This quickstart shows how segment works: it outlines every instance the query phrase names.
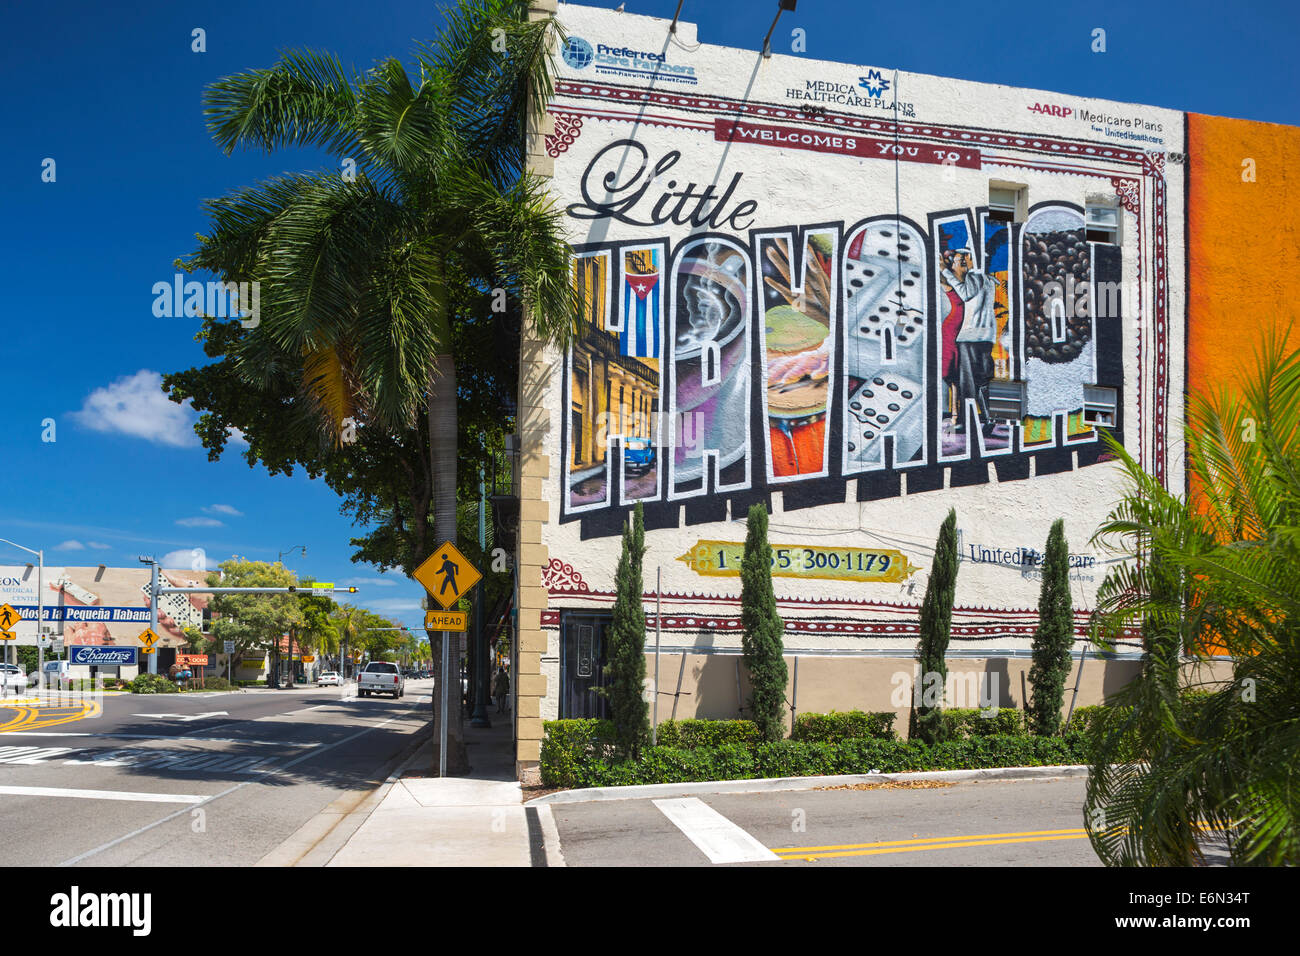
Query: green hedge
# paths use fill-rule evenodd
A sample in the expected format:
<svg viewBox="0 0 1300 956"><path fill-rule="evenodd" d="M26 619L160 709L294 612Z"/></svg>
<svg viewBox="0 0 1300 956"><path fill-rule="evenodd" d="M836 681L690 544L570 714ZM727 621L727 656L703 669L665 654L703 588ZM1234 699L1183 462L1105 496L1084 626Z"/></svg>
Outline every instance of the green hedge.
<svg viewBox="0 0 1300 956"><path fill-rule="evenodd" d="M685 749L694 749L700 747L715 747L731 744L757 744L761 739L757 724L748 720L713 720L687 719L678 721L670 720L659 723L657 731L658 746Z"/></svg>
<svg viewBox="0 0 1300 956"><path fill-rule="evenodd" d="M612 744L606 737L609 730L598 721L548 721L541 751L541 779L547 787L586 787L738 779L1021 766L1045 766L1088 763L1086 738L1077 732L1049 738L985 735L928 746L924 742L858 738L833 743L787 740L750 746L736 743L690 749L662 746L645 749L639 761L612 762Z"/></svg>
<svg viewBox="0 0 1300 956"><path fill-rule="evenodd" d="M805 742L838 743L846 740L863 738L887 740L897 739L893 726L897 715L893 712L833 711L827 714L813 713L797 714L790 739Z"/></svg>
<svg viewBox="0 0 1300 956"><path fill-rule="evenodd" d="M141 694L172 693L178 692L175 683L165 676L145 673L139 675L130 682L129 688L132 693Z"/></svg>
<svg viewBox="0 0 1300 956"><path fill-rule="evenodd" d="M1008 766L1042 766L1087 763L1086 743L1080 736L1056 738L985 737L926 746L922 741L893 741L862 738L832 744L785 740L751 747L735 744L691 750L658 747L646 749L641 761L610 764L603 761L575 762L563 778L552 773L553 767L543 763L543 782L549 786L587 787L717 780L981 768Z"/></svg>
<svg viewBox="0 0 1300 956"><path fill-rule="evenodd" d="M946 740L961 740L989 736L1004 736L1027 737L1032 735L1026 712L1016 708L974 709L948 708L943 711L943 724Z"/></svg>
<svg viewBox="0 0 1300 956"><path fill-rule="evenodd" d="M191 681L190 690L198 691L229 690L233 689L232 683L225 678L219 677L209 677L204 680L202 688Z"/></svg>

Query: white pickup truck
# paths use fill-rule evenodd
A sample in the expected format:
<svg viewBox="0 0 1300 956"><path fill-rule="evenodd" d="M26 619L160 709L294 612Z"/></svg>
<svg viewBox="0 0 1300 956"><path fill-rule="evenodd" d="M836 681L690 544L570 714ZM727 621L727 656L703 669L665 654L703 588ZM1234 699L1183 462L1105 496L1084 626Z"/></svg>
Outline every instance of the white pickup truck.
<svg viewBox="0 0 1300 956"><path fill-rule="evenodd" d="M365 665L358 675L358 696L367 697L374 693L391 694L395 699L404 696L404 679L397 664L389 662L371 661Z"/></svg>

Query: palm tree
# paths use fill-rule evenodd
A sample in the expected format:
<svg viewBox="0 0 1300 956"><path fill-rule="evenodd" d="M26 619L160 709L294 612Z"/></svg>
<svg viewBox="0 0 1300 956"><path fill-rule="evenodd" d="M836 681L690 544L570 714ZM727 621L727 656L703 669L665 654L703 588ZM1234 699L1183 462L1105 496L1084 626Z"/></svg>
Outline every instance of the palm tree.
<svg viewBox="0 0 1300 956"><path fill-rule="evenodd" d="M1133 487L1094 536L1094 542L1119 541L1124 554L1139 558L1108 574L1099 594L1095 631L1106 647L1123 637L1143 639L1146 652L1142 674L1123 691L1097 728L1084 819L1097 854L1109 865L1189 865L1202 861L1210 831L1223 835L1234 864L1300 865L1300 786L1294 773L1300 753L1300 436L1300 352L1285 350L1286 335L1273 335L1260 350L1257 371L1241 383L1240 394L1195 395L1189 402L1186 455L1194 492L1190 500L1170 493L1143 471L1119 444L1106 437ZM1229 657L1232 680L1216 681L1204 665Z"/></svg>
<svg viewBox="0 0 1300 956"><path fill-rule="evenodd" d="M526 172L525 129L540 118L552 94L551 52L561 38L554 19L529 21L527 0L461 0L436 40L415 49L415 77L394 57L356 75L329 54L295 50L270 69L243 72L210 85L205 101L210 130L222 150L315 147L340 156L343 170L281 176L206 204L212 226L185 267L211 270L228 282L257 282L261 291L256 327L244 330L233 348L240 374L250 385L263 386L290 372L301 376L302 411L334 442L344 442L346 421L400 433L424 417L429 434L433 527L415 529L416 545L404 568L408 573L445 540L456 541L457 371L451 350L456 314L472 308L485 315L501 291L527 311L532 329L544 341L563 342L577 313L559 211L549 203L544 182ZM464 768L459 707L455 707L449 769Z"/></svg>
<svg viewBox="0 0 1300 956"><path fill-rule="evenodd" d="M345 604L336 608L334 615L335 624L341 646L341 663L340 676L346 678L353 646L361 631L364 614L363 609L349 604Z"/></svg>

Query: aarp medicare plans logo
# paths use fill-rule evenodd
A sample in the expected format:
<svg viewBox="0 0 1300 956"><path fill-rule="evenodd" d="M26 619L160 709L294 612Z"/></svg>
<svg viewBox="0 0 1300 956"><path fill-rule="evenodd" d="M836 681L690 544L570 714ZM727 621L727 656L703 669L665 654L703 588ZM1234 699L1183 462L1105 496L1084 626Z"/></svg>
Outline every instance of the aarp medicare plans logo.
<svg viewBox="0 0 1300 956"><path fill-rule="evenodd" d="M583 69L590 65L594 58L594 51L590 43L581 37L572 36L568 38L562 51L562 58L567 65L575 69Z"/></svg>

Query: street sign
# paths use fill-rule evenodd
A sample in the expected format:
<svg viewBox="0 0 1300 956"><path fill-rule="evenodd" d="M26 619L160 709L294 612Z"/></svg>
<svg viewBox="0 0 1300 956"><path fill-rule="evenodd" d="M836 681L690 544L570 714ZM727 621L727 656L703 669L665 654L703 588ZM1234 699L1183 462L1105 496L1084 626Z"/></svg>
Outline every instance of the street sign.
<svg viewBox="0 0 1300 956"><path fill-rule="evenodd" d="M148 654L155 652L154 644L160 639L151 629L147 628L139 635L139 639L144 646L142 653Z"/></svg>
<svg viewBox="0 0 1300 956"><path fill-rule="evenodd" d="M17 636L15 632L4 630L0 630L0 640L7 641L12 640L16 640Z"/></svg>
<svg viewBox="0 0 1300 956"><path fill-rule="evenodd" d="M209 655L187 654L177 654L176 659L177 664L196 666L209 666Z"/></svg>
<svg viewBox="0 0 1300 956"><path fill-rule="evenodd" d="M334 584L326 582L311 582L311 592L313 596L331 596L334 590Z"/></svg>
<svg viewBox="0 0 1300 956"><path fill-rule="evenodd" d="M449 610L481 580L482 575L451 542L446 542L413 572L413 577L428 591L430 596L445 610Z"/></svg>
<svg viewBox="0 0 1300 956"><path fill-rule="evenodd" d="M137 665L137 649L133 647L94 645L70 645L69 650L69 659L72 664L114 667Z"/></svg>
<svg viewBox="0 0 1300 956"><path fill-rule="evenodd" d="M230 654L234 653L235 649L235 641L224 641L224 654Z"/></svg>
<svg viewBox="0 0 1300 956"><path fill-rule="evenodd" d="M456 611L427 611L425 617L425 628L429 630L452 631L463 632L467 631L468 613Z"/></svg>
<svg viewBox="0 0 1300 956"><path fill-rule="evenodd" d="M6 603L0 606L0 631L7 632L11 632L16 624L21 620L21 616L10 604ZM13 638L13 636L2 638L8 640Z"/></svg>

